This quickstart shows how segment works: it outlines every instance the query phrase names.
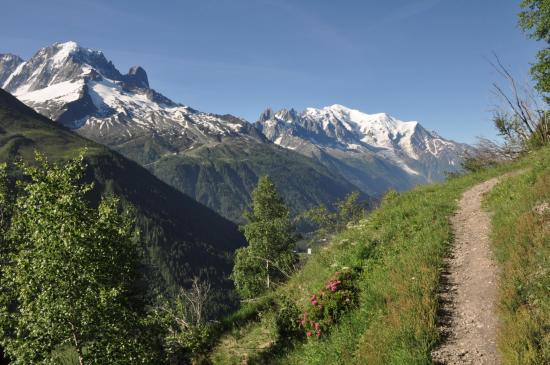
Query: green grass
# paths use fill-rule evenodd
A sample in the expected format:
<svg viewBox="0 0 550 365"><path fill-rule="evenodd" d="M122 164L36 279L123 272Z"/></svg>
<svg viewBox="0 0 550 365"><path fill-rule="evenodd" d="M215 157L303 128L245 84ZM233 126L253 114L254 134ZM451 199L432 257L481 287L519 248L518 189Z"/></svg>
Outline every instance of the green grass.
<svg viewBox="0 0 550 365"><path fill-rule="evenodd" d="M492 239L494 251L502 269L500 287L499 313L502 325L499 334L499 349L502 355L504 364L550 364L550 154L547 149L536 153L532 160L535 161L529 171L511 178L496 187L486 200L486 204L493 213Z"/></svg>
<svg viewBox="0 0 550 365"><path fill-rule="evenodd" d="M357 284L360 290L360 306L351 311L320 340L296 340L289 344L279 345L276 333L258 333L257 328L266 325L253 320L246 322L247 334L243 341L252 342L256 335L264 336L255 340L273 343L271 350L262 347L259 363L310 364L432 364L430 352L438 342L437 320L436 316L439 304L437 298L443 261L453 237L449 219L457 207L457 202L463 191L475 184L508 171L527 166L541 154L516 163L450 180L446 183L422 187L406 193L388 195L379 208L365 220L334 237L331 244L315 253L300 271L296 273L290 281L277 289L276 294L289 296L301 309L305 308L309 294L318 291L329 277L343 266L355 267L361 272ZM222 364L236 355L226 344L240 340L234 332L227 332L211 355L212 362ZM253 360L254 356L247 352L246 357Z"/></svg>

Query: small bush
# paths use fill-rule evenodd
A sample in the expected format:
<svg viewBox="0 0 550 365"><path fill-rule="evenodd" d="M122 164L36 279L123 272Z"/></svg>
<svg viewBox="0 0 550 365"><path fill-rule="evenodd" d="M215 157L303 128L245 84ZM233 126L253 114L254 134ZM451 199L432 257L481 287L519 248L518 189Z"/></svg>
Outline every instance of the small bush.
<svg viewBox="0 0 550 365"><path fill-rule="evenodd" d="M276 325L278 334L281 339L290 339L296 336L300 331L300 326L296 320L299 316L300 312L297 306L292 300L285 296L282 297L277 300Z"/></svg>
<svg viewBox="0 0 550 365"><path fill-rule="evenodd" d="M336 272L326 283L323 289L309 298L309 303L308 310L303 313L302 317L299 321L300 326L304 331L308 338L313 336L320 337L324 333L329 331L330 327L336 323L341 316L352 308L357 304L357 289L354 284L354 272L348 269L340 272Z"/></svg>

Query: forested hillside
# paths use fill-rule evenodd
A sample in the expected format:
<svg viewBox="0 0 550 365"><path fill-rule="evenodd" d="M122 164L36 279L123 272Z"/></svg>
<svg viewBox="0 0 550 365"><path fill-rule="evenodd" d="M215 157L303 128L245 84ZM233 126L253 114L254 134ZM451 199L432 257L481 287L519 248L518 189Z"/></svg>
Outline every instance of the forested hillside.
<svg viewBox="0 0 550 365"><path fill-rule="evenodd" d="M95 203L101 195L113 193L121 198L124 204L133 206L136 211L137 224L151 265L157 268L164 280L160 285L170 288L188 284L194 275L208 277L217 287L230 292L232 285L228 278L232 265L232 252L245 243L236 226L209 209L159 180L137 164L102 146L85 139L39 115L7 93L0 90L0 161L12 162L19 158L29 161L33 161L35 151L39 151L52 161L63 161L75 157L86 148L86 160L89 166L87 174L88 180L96 183L91 198ZM231 303L227 298L220 302L224 306Z"/></svg>

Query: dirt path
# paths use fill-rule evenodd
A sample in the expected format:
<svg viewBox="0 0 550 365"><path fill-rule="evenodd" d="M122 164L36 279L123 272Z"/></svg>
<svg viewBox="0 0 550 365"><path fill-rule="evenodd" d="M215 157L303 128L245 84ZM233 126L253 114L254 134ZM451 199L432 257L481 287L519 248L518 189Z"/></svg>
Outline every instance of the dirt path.
<svg viewBox="0 0 550 365"><path fill-rule="evenodd" d="M441 346L432 353L435 364L499 364L496 346L497 318L494 312L496 303L497 291L498 269L492 257L489 238L490 228L490 216L481 209L481 201L484 194L488 192L498 183L498 179L494 178L471 188L464 193L459 203L459 210L452 220L455 237L455 245L450 256L446 262L446 269L442 278L443 286L440 298L442 305L440 316L440 328L443 340Z"/></svg>

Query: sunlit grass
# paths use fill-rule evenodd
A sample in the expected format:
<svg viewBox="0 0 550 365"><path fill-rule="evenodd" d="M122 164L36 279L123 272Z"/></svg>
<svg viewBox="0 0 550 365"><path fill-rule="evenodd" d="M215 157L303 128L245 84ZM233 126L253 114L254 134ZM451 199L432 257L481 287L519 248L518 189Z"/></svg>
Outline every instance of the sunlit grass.
<svg viewBox="0 0 550 365"><path fill-rule="evenodd" d="M287 283L277 289L277 294L289 296L303 310L310 294L317 291L334 272L345 266L358 268L361 273L357 283L360 289L360 306L349 313L320 340L296 340L282 348L273 344L271 356L267 356L269 350L263 349L262 361L285 364L431 364L431 351L438 342L437 320L436 315L439 306L437 295L443 260L453 239L449 218L457 208L457 201L465 189L489 178L520 167L530 161L524 161L519 163L504 165L498 168L453 179L446 183L417 188L410 192L388 196L379 209L372 213L367 219L335 236L329 246L316 252L299 272ZM230 358L228 349L222 344L216 348L212 357L216 359ZM246 325L250 333L255 333L253 329L265 325L252 320Z"/></svg>
<svg viewBox="0 0 550 365"><path fill-rule="evenodd" d="M493 213L492 241L495 253L502 269L500 288L499 313L502 325L499 334L499 347L505 364L530 365L550 363L550 154L544 150L537 153L536 161L529 171L513 177L496 187L487 199L487 205Z"/></svg>

